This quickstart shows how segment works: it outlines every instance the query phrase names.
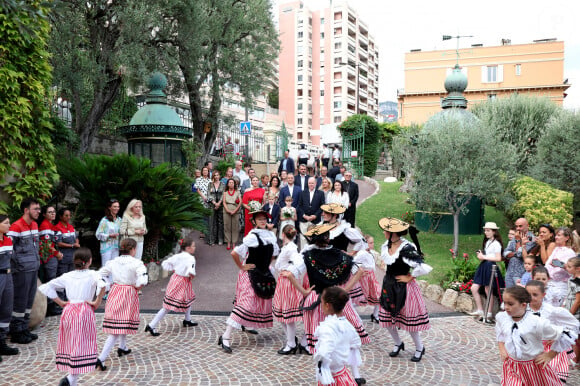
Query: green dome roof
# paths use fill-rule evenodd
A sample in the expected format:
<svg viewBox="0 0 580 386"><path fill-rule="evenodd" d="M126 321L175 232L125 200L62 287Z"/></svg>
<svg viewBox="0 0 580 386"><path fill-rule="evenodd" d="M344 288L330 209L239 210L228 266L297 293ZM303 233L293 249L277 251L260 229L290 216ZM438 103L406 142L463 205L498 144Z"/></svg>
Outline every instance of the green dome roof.
<svg viewBox="0 0 580 386"><path fill-rule="evenodd" d="M467 88L468 80L466 75L461 72L461 68L456 64L451 73L446 79L444 85L445 88L448 93L455 92L463 92Z"/></svg>

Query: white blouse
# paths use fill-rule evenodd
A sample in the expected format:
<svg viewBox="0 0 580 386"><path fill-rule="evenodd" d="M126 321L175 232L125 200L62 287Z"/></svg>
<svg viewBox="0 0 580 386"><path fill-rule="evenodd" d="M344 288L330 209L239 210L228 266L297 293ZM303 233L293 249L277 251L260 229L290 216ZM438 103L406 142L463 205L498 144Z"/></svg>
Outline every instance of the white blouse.
<svg viewBox="0 0 580 386"><path fill-rule="evenodd" d="M344 233L347 238L354 244L353 249L354 251L367 250L368 246L361 232L355 228L352 227L349 223L344 220L341 220L336 227L329 231L329 235L330 241ZM324 222L319 223L323 224Z"/></svg>
<svg viewBox="0 0 580 386"><path fill-rule="evenodd" d="M381 248L381 258L387 267L393 264L398 257L401 250L405 245L409 244L414 247L414 244L403 238L401 238L402 242L393 254L389 254L388 247L388 240L383 244ZM403 261L413 269L411 273L414 277L425 275L431 272L433 268L427 264L423 263L419 263L414 261L409 260L403 256Z"/></svg>
<svg viewBox="0 0 580 386"><path fill-rule="evenodd" d="M578 332L580 327L580 323L566 308L562 307L556 307L548 303L544 300L539 310L535 311L529 305L528 308L529 312L542 318L549 320L553 325L560 326L567 330L574 331Z"/></svg>
<svg viewBox="0 0 580 386"><path fill-rule="evenodd" d="M359 267L366 270L374 270L375 264L374 258L371 253L365 250L360 251L354 256L353 261L354 262L351 273L354 274L358 271Z"/></svg>
<svg viewBox="0 0 580 386"><path fill-rule="evenodd" d="M301 256L298 252L296 244L292 240L289 243L283 246L276 260L274 268L275 268L277 274L284 270L288 270L288 268L296 264L296 260L302 260Z"/></svg>
<svg viewBox="0 0 580 386"><path fill-rule="evenodd" d="M250 248L258 247L259 243L256 235L258 235L264 244L270 244L274 246L273 256L278 256L280 249L277 243L277 239L274 233L268 230L262 229L252 229L248 235L243 238L242 244L234 248L234 250L240 257L244 262L247 257L249 249Z"/></svg>
<svg viewBox="0 0 580 386"><path fill-rule="evenodd" d="M99 270L99 274L104 278L112 278L112 282L121 285L133 285L139 287L147 284L148 282L147 270L143 262L129 255L121 255L114 259L107 262L106 265Z"/></svg>
<svg viewBox="0 0 580 386"><path fill-rule="evenodd" d="M496 240L488 240L485 245L485 250L484 252L487 260L495 259L496 254L500 254L501 257L501 244Z"/></svg>
<svg viewBox="0 0 580 386"><path fill-rule="evenodd" d="M196 260L194 256L185 251L182 252L174 255L162 262L162 268L167 271L174 271L174 273L180 276L187 277L191 275L196 276Z"/></svg>
<svg viewBox="0 0 580 386"><path fill-rule="evenodd" d="M93 300L95 296L99 293L102 288L106 287L106 282L101 277L97 271L86 270L77 270L66 273L38 287L39 291L51 299L58 297L57 291L64 289L68 298L70 303L81 303Z"/></svg>
<svg viewBox="0 0 580 386"><path fill-rule="evenodd" d="M517 360L528 361L533 359L544 351L542 340L554 340L551 350L558 352L566 351L574 342L578 334L570 331L568 335L563 333L563 327L559 326L554 326L549 320L537 316L528 311L520 321L516 322L505 312L499 312L496 316L496 332L497 342L505 342L505 347L510 357Z"/></svg>
<svg viewBox="0 0 580 386"><path fill-rule="evenodd" d="M349 364L359 366L361 363L360 351L361 345L361 339L352 325L348 322L344 316L329 315L316 329L314 336L318 339L315 348L315 353L313 359L315 364L322 363L317 370L317 380L324 385L332 384L334 381L332 374L341 370L345 365Z"/></svg>

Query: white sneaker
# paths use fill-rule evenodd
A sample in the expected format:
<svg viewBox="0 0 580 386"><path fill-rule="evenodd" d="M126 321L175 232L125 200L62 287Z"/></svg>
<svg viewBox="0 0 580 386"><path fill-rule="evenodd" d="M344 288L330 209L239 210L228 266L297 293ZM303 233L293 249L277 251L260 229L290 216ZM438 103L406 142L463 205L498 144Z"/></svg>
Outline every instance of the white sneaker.
<svg viewBox="0 0 580 386"><path fill-rule="evenodd" d="M482 317L483 315L483 310L479 310L475 311L467 314L470 316L477 316Z"/></svg>

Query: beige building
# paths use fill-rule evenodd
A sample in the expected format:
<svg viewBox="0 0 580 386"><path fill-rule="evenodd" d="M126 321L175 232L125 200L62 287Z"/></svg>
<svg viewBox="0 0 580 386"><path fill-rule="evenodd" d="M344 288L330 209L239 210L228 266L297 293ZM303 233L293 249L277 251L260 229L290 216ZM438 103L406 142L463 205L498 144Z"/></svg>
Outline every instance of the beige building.
<svg viewBox="0 0 580 386"><path fill-rule="evenodd" d="M469 48L459 49L459 65L468 79L468 85L464 94L470 106L490 99L506 97L513 93L524 93L547 97L561 106L566 95L565 90L570 86L564 76L564 42L553 39L539 40L529 44L511 44L510 40L504 39L501 46L485 47L476 44ZM441 101L446 95L444 84L445 78L451 71L457 60L456 50L425 51L414 50L405 55L405 88L398 90L399 124L424 123L427 119L441 110Z"/></svg>
<svg viewBox="0 0 580 386"><path fill-rule="evenodd" d="M281 47L279 59L279 75L280 109L286 112L286 122L294 127L294 141L317 145L321 144L321 126L337 125L355 113L366 114L376 119L378 115L378 49L366 23L360 19L356 11L345 2L332 3L330 7L319 10L308 10L305 0L282 3L279 7L279 24Z"/></svg>

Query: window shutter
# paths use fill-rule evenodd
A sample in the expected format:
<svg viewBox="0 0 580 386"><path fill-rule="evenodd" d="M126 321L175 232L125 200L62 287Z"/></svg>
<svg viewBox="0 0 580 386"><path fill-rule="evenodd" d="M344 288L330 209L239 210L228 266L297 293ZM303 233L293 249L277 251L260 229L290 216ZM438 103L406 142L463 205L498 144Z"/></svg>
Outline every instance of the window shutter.
<svg viewBox="0 0 580 386"><path fill-rule="evenodd" d="M498 65L497 68L497 82L503 82L503 65Z"/></svg>
<svg viewBox="0 0 580 386"><path fill-rule="evenodd" d="M481 69L481 81L482 83L486 83L488 82L487 77L487 66L482 66Z"/></svg>

